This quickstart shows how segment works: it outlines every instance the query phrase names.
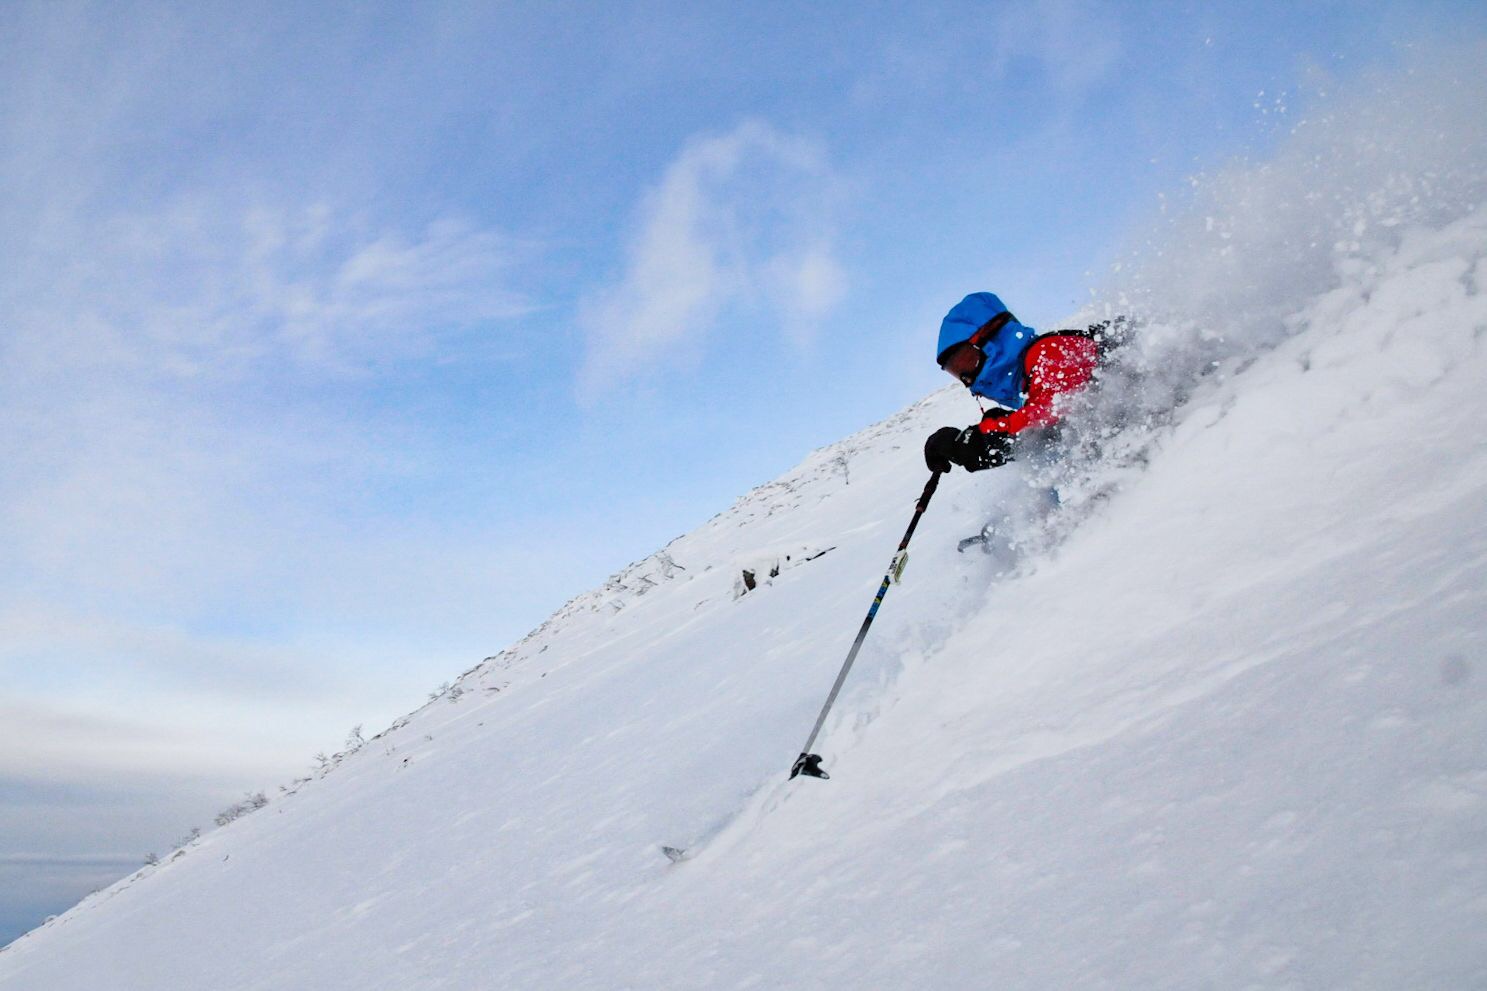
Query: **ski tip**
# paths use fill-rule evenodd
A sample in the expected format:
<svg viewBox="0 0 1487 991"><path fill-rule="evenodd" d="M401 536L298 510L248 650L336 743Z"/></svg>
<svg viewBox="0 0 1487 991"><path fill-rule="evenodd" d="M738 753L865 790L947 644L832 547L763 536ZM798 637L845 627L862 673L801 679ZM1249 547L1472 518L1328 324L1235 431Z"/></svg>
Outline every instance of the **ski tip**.
<svg viewBox="0 0 1487 991"><path fill-rule="evenodd" d="M688 851L684 848L663 845L660 847L661 851L668 859L672 863L678 863L684 860L688 859Z"/></svg>

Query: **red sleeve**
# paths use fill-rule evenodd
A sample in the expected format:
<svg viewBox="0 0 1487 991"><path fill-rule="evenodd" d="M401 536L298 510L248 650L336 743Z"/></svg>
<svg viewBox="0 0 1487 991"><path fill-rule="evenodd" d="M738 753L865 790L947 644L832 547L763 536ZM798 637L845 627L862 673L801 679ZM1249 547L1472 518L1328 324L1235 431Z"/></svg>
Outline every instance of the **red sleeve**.
<svg viewBox="0 0 1487 991"><path fill-rule="evenodd" d="M1058 399L1061 395L1075 391L1085 385L1092 377L1098 353L1096 343L1087 337L1058 334L1053 334L1038 339L1029 349L1024 359L1027 382L1027 399L1021 408L1010 413L992 412L982 419L978 428L985 433L997 431L1015 435L1026 428L1050 425L1059 421Z"/></svg>

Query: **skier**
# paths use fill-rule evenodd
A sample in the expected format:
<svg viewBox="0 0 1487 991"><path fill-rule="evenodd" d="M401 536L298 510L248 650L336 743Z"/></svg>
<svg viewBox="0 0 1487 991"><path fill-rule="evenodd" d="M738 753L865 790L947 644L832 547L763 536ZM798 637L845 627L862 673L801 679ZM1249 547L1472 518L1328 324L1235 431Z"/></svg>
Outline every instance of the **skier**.
<svg viewBox="0 0 1487 991"><path fill-rule="evenodd" d="M985 410L980 422L964 428L943 427L929 436L923 451L930 471L947 472L954 463L971 472L1001 466L1013 458L1019 435L1056 424L1060 417L1059 398L1088 384L1114 329L1109 322L1092 325L1086 330L1062 330L1040 335L1017 320L994 293L982 292L970 294L952 308L942 322L938 342L938 364L975 394L996 404Z"/></svg>

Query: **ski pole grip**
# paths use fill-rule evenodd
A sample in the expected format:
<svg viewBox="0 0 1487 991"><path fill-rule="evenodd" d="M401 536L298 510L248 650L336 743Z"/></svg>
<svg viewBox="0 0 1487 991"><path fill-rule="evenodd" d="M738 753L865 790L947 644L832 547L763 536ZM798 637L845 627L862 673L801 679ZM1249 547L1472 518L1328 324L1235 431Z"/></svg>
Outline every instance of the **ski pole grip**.
<svg viewBox="0 0 1487 991"><path fill-rule="evenodd" d="M924 512L932 496L936 490L942 473L939 471L932 471L931 475L916 505L916 511L920 513Z"/></svg>

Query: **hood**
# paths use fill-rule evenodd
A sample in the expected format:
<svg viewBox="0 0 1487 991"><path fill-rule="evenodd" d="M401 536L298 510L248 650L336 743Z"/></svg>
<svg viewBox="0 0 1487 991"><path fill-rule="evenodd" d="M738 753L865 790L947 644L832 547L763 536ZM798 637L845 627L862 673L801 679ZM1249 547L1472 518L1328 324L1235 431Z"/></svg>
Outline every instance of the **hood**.
<svg viewBox="0 0 1487 991"><path fill-rule="evenodd" d="M1011 317L1005 324L982 348L988 357L977 378L970 386L972 393L987 398L1006 408L1017 409L1023 404L1024 378L1022 357L1034 336L1034 331ZM938 341L937 358L954 345L970 340L977 330L995 317L1009 311L997 295L987 292L969 294L951 309L941 323Z"/></svg>

